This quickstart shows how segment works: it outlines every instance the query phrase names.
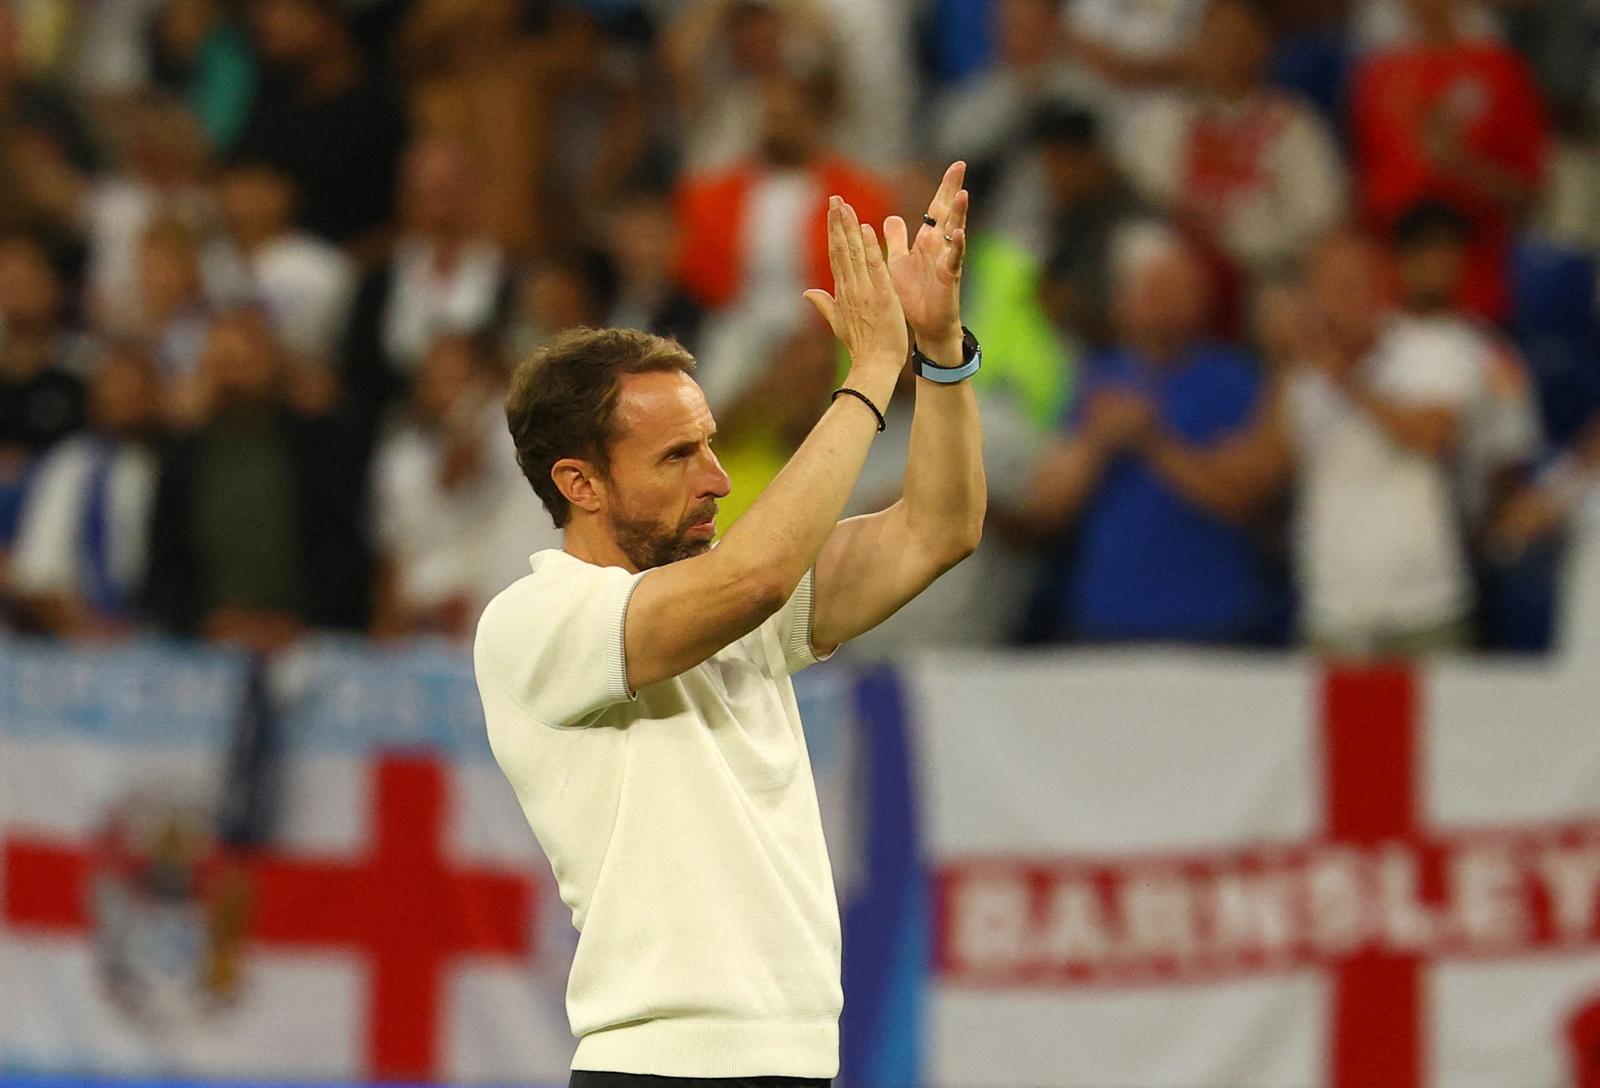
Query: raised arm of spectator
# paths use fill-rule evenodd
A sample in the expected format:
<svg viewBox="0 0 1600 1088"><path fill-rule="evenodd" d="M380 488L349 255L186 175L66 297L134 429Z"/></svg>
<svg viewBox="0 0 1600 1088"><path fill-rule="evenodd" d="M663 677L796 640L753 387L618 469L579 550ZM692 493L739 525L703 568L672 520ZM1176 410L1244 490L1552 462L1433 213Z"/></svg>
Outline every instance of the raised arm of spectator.
<svg viewBox="0 0 1600 1088"><path fill-rule="evenodd" d="M988 502L978 405L970 380L946 384L919 377L902 498L886 510L841 522L818 559L814 635L819 647L837 645L881 623L978 546ZM927 211L927 220L912 240L903 219L894 215L885 222L890 272L917 346L933 363L954 368L964 361L959 301L968 196L962 185L966 165L958 161L949 167Z"/></svg>

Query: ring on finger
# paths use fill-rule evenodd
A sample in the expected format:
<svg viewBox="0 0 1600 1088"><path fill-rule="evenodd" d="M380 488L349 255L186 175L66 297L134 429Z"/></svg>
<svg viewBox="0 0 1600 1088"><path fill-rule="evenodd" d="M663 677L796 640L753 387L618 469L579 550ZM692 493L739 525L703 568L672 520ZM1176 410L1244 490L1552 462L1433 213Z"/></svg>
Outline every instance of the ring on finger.
<svg viewBox="0 0 1600 1088"><path fill-rule="evenodd" d="M930 215L925 213L923 219L924 224L931 227L937 227L937 220Z"/></svg>
<svg viewBox="0 0 1600 1088"><path fill-rule="evenodd" d="M953 243L955 239L952 234L947 233L943 236L945 241L948 243Z"/></svg>

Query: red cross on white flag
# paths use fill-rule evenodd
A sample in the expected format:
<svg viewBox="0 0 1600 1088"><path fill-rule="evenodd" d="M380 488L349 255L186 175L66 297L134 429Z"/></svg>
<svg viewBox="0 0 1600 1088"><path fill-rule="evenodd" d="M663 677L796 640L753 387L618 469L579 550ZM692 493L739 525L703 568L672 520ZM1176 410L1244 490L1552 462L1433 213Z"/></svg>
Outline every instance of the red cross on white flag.
<svg viewBox="0 0 1600 1088"><path fill-rule="evenodd" d="M990 719L978 725L975 697L946 713L960 682L925 674L926 752L936 810L941 786L968 798L997 796L1009 768L1012 794L1043 801L1031 816L1009 811L945 830L933 819L935 1030L953 1051L937 1084L957 1083L976 1072L953 1053L980 1024L992 1031L1009 1008L1017 1029L984 1049L999 1078L1034 1080L1053 1068L1054 1083L1319 1084L1335 1088L1434 1088L1450 1056L1433 1054L1449 1004L1431 974L1443 968L1575 958L1574 993L1554 996L1546 1046L1555 1065L1584 991L1583 970L1600 998L1600 803L1552 803L1548 819L1431 825L1429 761L1453 743L1430 729L1422 681L1404 669L1343 670L1312 680L1313 698L1302 699L1280 678L1225 669L1174 677L1172 691L1140 694L1139 668L1083 668L1058 676L1005 677L1010 694L988 703ZM1063 768L1060 791L1087 784L1084 772L1114 779L1100 806L1051 801L1044 765ZM1172 844L1117 825L1165 799ZM1251 994L1279 993L1297 1042L1271 1036L1271 1000L1248 1009ZM1182 752L1132 751L1117 730L1173 741ZM1073 1029L1097 1017L1082 1002L1095 997L1121 1015L1106 1014L1094 1043ZM1194 1042L1210 1015L1239 1031L1238 1039ZM996 709L1062 706L1053 722ZM1513 760L1519 743L1508 730L1501 748ZM1095 717L1121 691L1119 714ZM1128 1050L1115 1069L1103 1055ZM1530 743L1548 738L1523 724Z"/></svg>

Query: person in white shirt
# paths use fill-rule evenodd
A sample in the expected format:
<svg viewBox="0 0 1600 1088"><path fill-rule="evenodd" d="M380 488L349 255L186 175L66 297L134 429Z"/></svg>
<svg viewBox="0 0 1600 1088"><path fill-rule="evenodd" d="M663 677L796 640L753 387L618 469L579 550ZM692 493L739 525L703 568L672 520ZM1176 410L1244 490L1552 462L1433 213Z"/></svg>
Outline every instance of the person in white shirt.
<svg viewBox="0 0 1600 1088"><path fill-rule="evenodd" d="M1405 321L1429 334L1479 371L1479 396L1463 416L1455 464L1457 493L1465 528L1476 543L1539 455L1544 437L1532 378L1513 345L1498 330L1459 309L1456 302L1466 267L1473 226L1461 212L1442 201L1419 202L1399 218L1393 231Z"/></svg>
<svg viewBox="0 0 1600 1088"><path fill-rule="evenodd" d="M346 390L357 418L366 424L376 419L391 398L406 391L422 358L437 335L447 332L483 333L496 327L506 308L513 280L506 253L483 230L483 186L478 164L464 145L437 136L420 140L405 153L400 184L400 231L387 261L366 274L354 293L341 350Z"/></svg>
<svg viewBox="0 0 1600 1088"><path fill-rule="evenodd" d="M492 600L479 625L473 656L491 744L549 860L580 937L568 986L568 1013L578 1042L571 1084L577 1088L658 1085L680 1078L726 1078L729 1085L821 1085L837 1074L841 992L839 912L791 676L890 615L977 547L986 507L978 407L966 375L980 362L960 326L958 296L967 200L960 162L950 167L913 241L898 216L885 221L886 262L877 237L838 196L830 199L828 225L834 292L806 291L851 355L847 384L784 469L713 549L715 508L730 488L712 445L717 426L692 375L693 361L678 345L635 330L573 330L525 361L514 377L506 411L522 471L564 533L564 548L532 555L532 572ZM884 511L839 521L907 360L909 326L922 360L903 497Z"/></svg>
<svg viewBox="0 0 1600 1088"><path fill-rule="evenodd" d="M561 541L518 472L503 415L503 393L490 346L462 333L439 336L420 364L407 412L380 441L374 459L372 497L377 566L372 633L380 638L430 633L467 638L488 600L525 573L529 544L558 547Z"/></svg>
<svg viewBox="0 0 1600 1088"><path fill-rule="evenodd" d="M208 293L219 308L249 305L260 307L268 316L282 345L299 361L314 365L331 366L338 337L342 334L355 284L355 264L339 249L294 225L295 193L293 179L267 162L241 161L230 166L218 183L219 204L226 232L208 243L202 255L202 271Z"/></svg>
<svg viewBox="0 0 1600 1088"><path fill-rule="evenodd" d="M1323 322L1313 358L1290 377L1284 419L1298 464L1295 552L1303 600L1303 628L1312 644L1334 651L1360 653L1420 652L1464 647L1475 596L1452 468L1469 415L1483 394L1483 371L1453 330L1392 312L1385 297L1388 258L1375 245L1351 238L1326 243L1312 259L1308 281L1312 307Z"/></svg>
<svg viewBox="0 0 1600 1088"><path fill-rule="evenodd" d="M39 464L21 510L19 534L9 564L9 589L29 626L62 637L114 637L134 630L149 560L151 523L159 465L155 447L160 425L160 379L153 361L131 342L110 345L98 363L89 398L89 429L55 445Z"/></svg>

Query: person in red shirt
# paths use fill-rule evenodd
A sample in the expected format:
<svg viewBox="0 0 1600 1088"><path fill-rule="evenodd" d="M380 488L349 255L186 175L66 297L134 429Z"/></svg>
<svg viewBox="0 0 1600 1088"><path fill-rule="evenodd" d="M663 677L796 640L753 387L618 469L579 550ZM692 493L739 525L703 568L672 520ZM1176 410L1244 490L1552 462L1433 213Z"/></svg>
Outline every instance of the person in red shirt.
<svg viewBox="0 0 1600 1088"><path fill-rule="evenodd" d="M1417 34L1413 42L1372 55L1355 73L1352 86L1351 119L1363 207L1373 226L1387 233L1405 209L1424 199L1441 200L1461 209L1472 221L1474 240L1458 301L1464 309L1491 320L1504 320L1510 308L1506 258L1517 217L1537 196L1546 157L1547 127L1544 106L1527 63L1516 53L1499 41L1466 38L1460 33L1459 0L1406 0Z"/></svg>

